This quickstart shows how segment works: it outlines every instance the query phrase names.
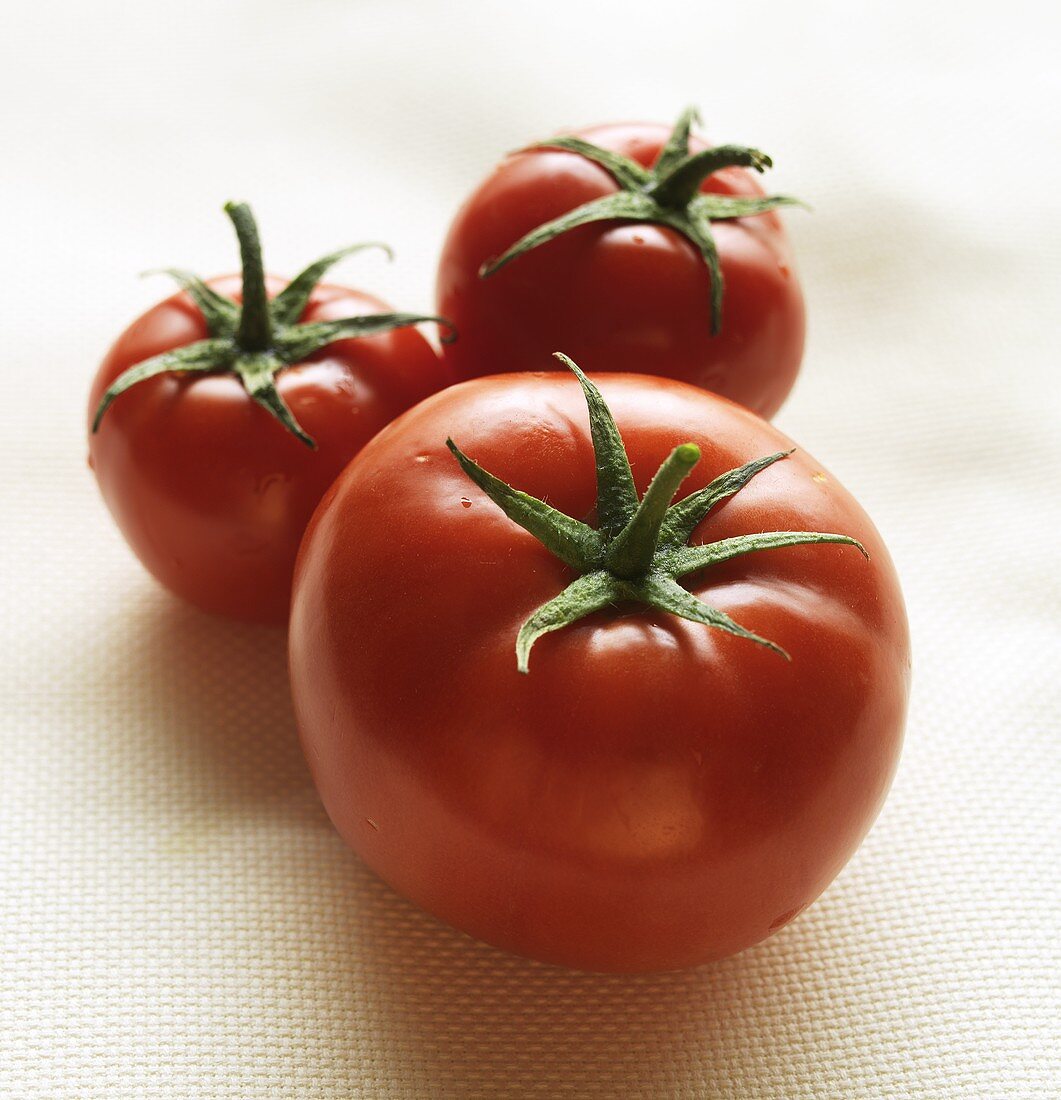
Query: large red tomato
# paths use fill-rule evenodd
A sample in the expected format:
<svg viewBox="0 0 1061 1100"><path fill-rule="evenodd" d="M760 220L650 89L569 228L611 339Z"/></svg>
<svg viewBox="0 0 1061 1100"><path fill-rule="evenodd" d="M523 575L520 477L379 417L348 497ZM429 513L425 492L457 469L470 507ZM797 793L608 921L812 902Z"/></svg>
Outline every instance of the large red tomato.
<svg viewBox="0 0 1061 1100"><path fill-rule="evenodd" d="M291 676L300 735L324 804L343 837L383 879L425 908L479 938L537 958L584 968L625 971L679 968L733 953L777 931L819 895L853 853L880 808L898 759L908 690L908 635L902 596L887 550L859 504L812 458L748 410L687 385L645 376L597 376L606 404L590 381L546 372L493 377L460 384L421 403L378 435L341 475L311 520L296 569L290 636ZM628 467L607 406L613 411L630 459Z"/></svg>
<svg viewBox="0 0 1061 1100"><path fill-rule="evenodd" d="M443 248L437 282L438 311L454 322L462 337L443 352L458 377L541 369L554 349L564 349L589 371L649 372L686 381L729 397L769 418L780 407L796 378L804 343L804 302L785 233L775 207L793 200L764 194L745 167L761 171L771 163L763 153L740 146L713 147L688 132L696 113L688 111L671 132L656 124L611 124L584 129L508 156L467 199L455 218Z"/></svg>
<svg viewBox="0 0 1061 1100"><path fill-rule="evenodd" d="M286 622L295 556L304 528L322 494L357 451L396 415L445 385L451 378L430 343L411 325L433 318L392 312L379 298L346 288L317 283L324 271L352 249L327 256L289 283L263 275L255 227L246 206L231 206L244 256L244 274L202 282L183 272L172 272L186 289L148 310L121 335L100 366L89 397L89 458L105 500L126 539L148 570L170 590L209 611L272 624Z"/></svg>

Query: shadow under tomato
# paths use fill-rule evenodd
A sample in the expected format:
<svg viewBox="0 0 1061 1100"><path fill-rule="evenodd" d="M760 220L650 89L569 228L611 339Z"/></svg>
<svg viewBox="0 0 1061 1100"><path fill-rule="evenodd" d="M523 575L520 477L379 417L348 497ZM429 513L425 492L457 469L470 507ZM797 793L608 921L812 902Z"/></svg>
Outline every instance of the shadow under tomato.
<svg viewBox="0 0 1061 1100"><path fill-rule="evenodd" d="M201 612L153 585L138 587L118 613L123 618L121 631L108 630L109 650L98 658L111 686L122 685L124 738L141 758L137 765L157 775L159 770L172 777L167 788L201 812L236 814L249 805L270 802L297 803L302 813L324 818L302 755L293 720L286 664L286 631L279 629L235 622Z"/></svg>
<svg viewBox="0 0 1061 1100"><path fill-rule="evenodd" d="M95 655L96 668L124 693L122 734L142 775L165 775L174 834L158 838L158 849L215 879L226 858L234 876L248 851L258 855L256 886L268 915L254 937L258 994L292 1026L309 1030L321 1080L339 1096L371 1082L373 1096L398 1093L442 1098L608 1095L622 1097L781 1095L794 1064L843 1056L828 1036L853 1028L841 1005L821 996L823 957L837 958L844 911L827 897L777 937L736 957L689 971L636 976L583 973L525 960L471 940L402 899L347 850L326 819L302 756L291 711L284 631L214 619L145 584L114 610L123 629L107 631L108 649ZM243 879L224 879L217 896L246 900ZM769 1053L760 1069L746 1063L750 1048ZM385 1052L383 1060L366 1066L365 1050ZM144 818L159 821L156 804L143 804ZM807 1011L807 989L818 985L813 1011ZM145 797L159 798L158 783L144 785Z"/></svg>
<svg viewBox="0 0 1061 1100"><path fill-rule="evenodd" d="M401 1081L381 1083L431 1097L585 1096L647 1097L760 1095L784 1086L786 1067L806 1059L808 1046L829 1052L828 1035L852 1024L821 1012L822 1000L815 999L817 1019L808 1027L807 990L823 983L821 957L835 953L839 923L827 901L773 939L739 955L689 971L642 975L590 974L537 963L490 948L444 926L397 896L361 864L351 859L351 902L346 911L352 922L354 969L342 975L344 994L357 1003L370 989L374 1008L367 1021L358 1011L356 1046L401 1052ZM769 1080L747 1063L749 1031L755 1032ZM350 1073L358 1073L352 1051Z"/></svg>

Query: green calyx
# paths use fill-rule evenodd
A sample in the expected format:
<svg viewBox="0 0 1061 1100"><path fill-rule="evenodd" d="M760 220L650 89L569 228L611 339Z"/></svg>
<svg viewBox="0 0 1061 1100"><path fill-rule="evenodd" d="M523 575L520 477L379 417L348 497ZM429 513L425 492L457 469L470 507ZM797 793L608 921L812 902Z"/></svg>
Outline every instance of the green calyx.
<svg viewBox="0 0 1061 1100"><path fill-rule="evenodd" d="M691 126L700 121L697 110L689 108L682 114L651 170L630 159L577 137L559 137L527 146L526 150L563 150L581 155L609 173L621 190L587 203L529 232L499 257L482 265L479 277L487 277L525 253L577 227L599 221L617 220L657 224L673 229L687 238L699 251L710 274L710 323L712 336L720 330L724 286L719 257L711 227L713 222L757 215L787 205L802 205L798 200L785 196L734 196L699 192L704 180L724 167L739 166L762 172L773 165L769 156L753 148L727 144L692 154L688 152Z"/></svg>
<svg viewBox="0 0 1061 1100"><path fill-rule="evenodd" d="M598 528L594 528L499 480L466 455L450 438L446 443L465 473L511 519L539 540L548 550L580 574L560 594L535 610L520 628L516 641L518 671L528 673L530 651L540 636L565 627L602 608L630 601L744 638L789 659L789 655L776 644L740 626L726 614L704 603L680 584L678 579L746 553L806 544L833 543L851 545L868 558L867 550L856 540L846 535L803 531L777 531L736 536L709 543L688 545L693 532L718 503L736 494L757 475L793 452L778 452L723 473L705 487L674 503L676 491L700 458L699 447L688 442L675 447L656 474L642 498L638 499L627 454L614 419L599 390L569 357L557 352L555 356L577 376L587 403L596 468Z"/></svg>
<svg viewBox="0 0 1061 1100"><path fill-rule="evenodd" d="M114 400L137 383L164 373L205 374L231 373L238 377L250 397L270 413L301 442L314 449L315 441L302 429L276 387L276 374L338 340L369 336L424 322L434 322L451 330L444 342L452 338L452 325L440 317L400 312L381 313L312 323L299 323L312 293L326 272L343 258L368 248L380 248L391 258L389 246L376 242L357 244L326 255L303 270L274 298L268 299L258 228L248 205L230 202L223 207L237 232L242 266L242 304L222 295L192 273L179 269L161 269L181 286L201 312L210 337L137 363L115 379L97 406L92 431L98 431L103 416Z"/></svg>

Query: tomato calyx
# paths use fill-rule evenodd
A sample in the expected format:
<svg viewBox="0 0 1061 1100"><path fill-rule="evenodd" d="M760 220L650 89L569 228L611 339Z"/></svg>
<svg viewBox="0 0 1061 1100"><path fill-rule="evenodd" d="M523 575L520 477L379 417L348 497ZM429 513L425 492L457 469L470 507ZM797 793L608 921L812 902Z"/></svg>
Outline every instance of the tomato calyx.
<svg viewBox="0 0 1061 1100"><path fill-rule="evenodd" d="M483 469L449 438L446 444L467 476L512 520L540 541L551 553L580 574L558 595L536 609L519 628L515 645L519 672L528 673L530 650L541 635L564 628L595 611L624 602L634 602L741 637L791 660L783 648L741 626L725 613L704 603L679 583L680 578L744 554L802 544L837 543L853 546L867 559L869 554L858 540L842 534L801 531L776 531L737 536L703 544L688 545L694 531L717 504L741 491L756 475L794 452L779 452L747 463L719 475L705 487L674 503L675 493L700 458L700 448L690 443L677 445L659 469L642 498L638 500L627 453L613 417L599 390L572 360L558 352L555 357L575 374L587 402L596 469L598 528L594 528L509 485Z"/></svg>
<svg viewBox="0 0 1061 1100"><path fill-rule="evenodd" d="M236 231L241 255L242 277L242 304L221 294L197 276L179 268L160 269L178 283L201 312L210 337L139 362L121 374L105 392L97 408L91 430L98 431L102 418L113 401L132 386L163 373L206 374L231 373L238 377L248 395L271 414L300 441L315 450L316 443L299 424L276 388L276 374L338 340L369 336L430 321L450 330L443 343L453 338L452 325L441 317L402 312L390 312L301 324L300 319L316 286L329 269L347 256L369 248L380 248L392 259L390 247L377 241L357 244L326 255L305 268L272 299L268 298L258 229L248 204L229 202L224 208Z"/></svg>
<svg viewBox="0 0 1061 1100"><path fill-rule="evenodd" d="M758 215L785 205L804 205L790 196L735 196L699 192L702 182L720 169L733 166L749 168L761 173L773 165L770 157L758 150L740 145L723 145L695 153L688 152L691 126L701 120L695 107L684 110L652 168L646 168L629 158L578 137L562 136L529 145L519 152L535 150L564 150L591 160L609 173L621 190L582 205L530 231L498 257L483 263L478 275L486 279L519 256L575 228L589 223L613 220L656 224L671 228L687 238L699 251L710 274L710 331L713 336L720 331L724 286L719 257L711 227L713 222Z"/></svg>

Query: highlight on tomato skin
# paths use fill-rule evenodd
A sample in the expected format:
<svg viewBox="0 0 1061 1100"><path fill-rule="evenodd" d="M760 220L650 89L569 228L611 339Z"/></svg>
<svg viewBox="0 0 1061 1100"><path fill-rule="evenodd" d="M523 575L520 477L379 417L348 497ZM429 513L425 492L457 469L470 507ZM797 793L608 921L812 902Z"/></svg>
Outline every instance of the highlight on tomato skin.
<svg viewBox="0 0 1061 1100"><path fill-rule="evenodd" d="M544 961L590 970L628 972L679 969L733 954L773 934L817 899L853 854L881 807L898 761L909 689L909 639L900 585L881 537L854 498L812 457L757 415L704 391L660 377L576 372L487 376L461 383L422 402L381 432L342 473L310 522L297 562L289 638L291 683L300 738L324 805L344 840L392 887L436 916L490 944Z"/></svg>
<svg viewBox="0 0 1061 1100"><path fill-rule="evenodd" d="M437 318L396 312L373 294L319 281L325 272L344 257L369 246L355 246L326 256L289 281L265 275L255 222L244 203L225 207L236 228L243 262L243 274L203 280L179 269L169 271L183 289L139 316L119 337L100 365L88 397L89 460L103 497L125 539L150 573L172 592L209 612L273 625L287 622L295 557L305 526L324 492L355 453L398 414L453 380L438 354L415 324Z"/></svg>
<svg viewBox="0 0 1061 1100"><path fill-rule="evenodd" d="M436 309L455 324L463 337L442 352L457 378L542 369L552 352L561 348L590 373L607 371L655 374L685 381L728 397L768 418L776 413L793 387L802 360L805 332L804 298L780 209L797 201L788 196L766 194L757 177L773 164L760 150L738 145L710 146L693 131L699 118L690 108L671 126L654 123L609 123L563 133L512 152L466 198L452 221L438 265Z"/></svg>

